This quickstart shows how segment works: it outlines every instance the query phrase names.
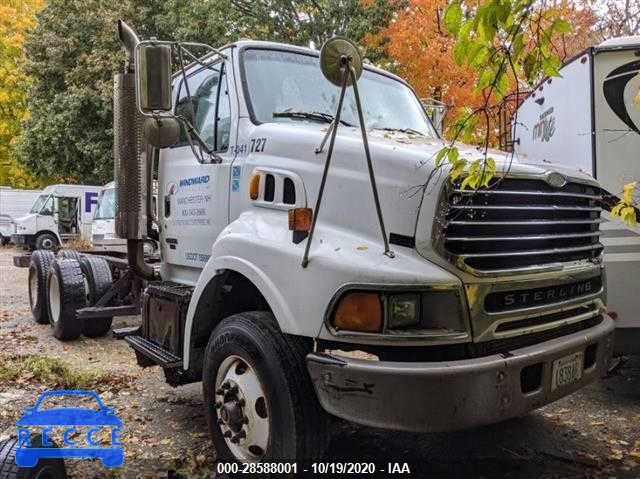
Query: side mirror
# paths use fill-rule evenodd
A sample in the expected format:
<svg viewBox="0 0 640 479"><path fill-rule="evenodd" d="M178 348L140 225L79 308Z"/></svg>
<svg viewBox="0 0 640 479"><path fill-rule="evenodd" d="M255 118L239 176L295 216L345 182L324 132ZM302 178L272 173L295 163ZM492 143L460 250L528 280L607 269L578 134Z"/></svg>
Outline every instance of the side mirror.
<svg viewBox="0 0 640 479"><path fill-rule="evenodd" d="M145 118L144 123L144 137L151 145L157 148L167 148L172 146L178 141L180 133L180 124L175 118L169 117L159 117L157 118Z"/></svg>
<svg viewBox="0 0 640 479"><path fill-rule="evenodd" d="M160 43L152 40L139 43L137 47L136 66L138 106L143 114L148 114L160 112L168 112L172 109L171 86L171 46L166 43Z"/></svg>

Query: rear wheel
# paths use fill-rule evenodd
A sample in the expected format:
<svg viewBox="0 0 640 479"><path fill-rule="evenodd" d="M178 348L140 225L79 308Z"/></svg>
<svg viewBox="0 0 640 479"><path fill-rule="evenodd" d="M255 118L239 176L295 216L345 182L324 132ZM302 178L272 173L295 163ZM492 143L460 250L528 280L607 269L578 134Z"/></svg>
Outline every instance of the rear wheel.
<svg viewBox="0 0 640 479"><path fill-rule="evenodd" d="M53 234L47 233L42 233L36 237L34 245L36 250L54 250L59 245L57 238Z"/></svg>
<svg viewBox="0 0 640 479"><path fill-rule="evenodd" d="M59 458L40 458L35 466L29 467L19 467L15 462L15 454L18 449L18 439L10 439L0 443L0 479L63 479L67 478L65 465L63 460ZM42 447L41 435L29 438L33 448Z"/></svg>
<svg viewBox="0 0 640 479"><path fill-rule="evenodd" d="M36 322L42 324L49 324L48 308L47 279L51 265L55 261L55 257L51 251L43 250L36 250L31 255L28 277L28 284L30 305L33 317Z"/></svg>
<svg viewBox="0 0 640 479"><path fill-rule="evenodd" d="M212 438L219 458L224 461L251 462L287 460L317 459L321 457L328 442L328 421L316 398L304 361L306 347L299 338L284 335L278 330L271 313L258 311L237 314L223 320L212 333L205 354L203 374L203 387Z"/></svg>
<svg viewBox="0 0 640 479"><path fill-rule="evenodd" d="M77 339L82 333L82 322L77 317L77 310L86 305L86 292L83 274L78 261L74 259L59 259L53 262L48 279L49 307L49 317L54 330L54 336L58 339L62 340Z"/></svg>
<svg viewBox="0 0 640 479"><path fill-rule="evenodd" d="M80 266L84 275L87 294L87 305L92 306L109 290L113 282L113 277L109 264L104 258L93 256L86 256L80 259ZM85 336L92 337L98 337L106 335L111 327L112 321L112 317L107 317L103 318L98 318L84 319L82 327L82 332Z"/></svg>

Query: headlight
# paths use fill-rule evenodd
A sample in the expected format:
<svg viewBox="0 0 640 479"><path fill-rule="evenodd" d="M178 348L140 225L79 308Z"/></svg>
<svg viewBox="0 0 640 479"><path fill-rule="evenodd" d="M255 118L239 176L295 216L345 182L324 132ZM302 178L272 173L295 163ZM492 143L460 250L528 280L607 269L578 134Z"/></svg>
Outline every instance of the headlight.
<svg viewBox="0 0 640 479"><path fill-rule="evenodd" d="M409 293L405 294L393 295L389 297L389 305L387 327L391 329L404 328L418 325L420 321L420 294Z"/></svg>
<svg viewBox="0 0 640 479"><path fill-rule="evenodd" d="M342 330L373 333L383 333L387 331L396 335L402 333L405 329L407 334L420 334L420 331L435 330L465 330L464 318L458 290L450 288L434 289L428 290L397 293L390 291L348 291L339 300L334 310L331 322L335 330Z"/></svg>
<svg viewBox="0 0 640 479"><path fill-rule="evenodd" d="M354 331L371 332L381 332L383 323L381 298L377 292L351 292L344 295L340 300L334 314L333 324L336 328Z"/></svg>

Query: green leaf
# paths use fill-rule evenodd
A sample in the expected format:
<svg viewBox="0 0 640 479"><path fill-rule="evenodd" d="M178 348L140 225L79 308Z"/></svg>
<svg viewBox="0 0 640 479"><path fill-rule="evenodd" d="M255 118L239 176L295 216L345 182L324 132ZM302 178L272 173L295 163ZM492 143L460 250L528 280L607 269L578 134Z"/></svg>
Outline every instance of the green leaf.
<svg viewBox="0 0 640 479"><path fill-rule="evenodd" d="M512 54L514 62L518 62L524 50L524 33L520 31L514 38L512 45Z"/></svg>
<svg viewBox="0 0 640 479"><path fill-rule="evenodd" d="M536 70L537 60L535 51L532 50L528 53L523 62L524 72L527 79L530 83L533 81L536 74Z"/></svg>
<svg viewBox="0 0 640 479"><path fill-rule="evenodd" d="M541 64L542 68L544 74L548 76L561 76L559 71L562 65L561 61L558 56L553 55L543 59Z"/></svg>
<svg viewBox="0 0 640 479"><path fill-rule="evenodd" d="M559 33L571 33L572 31L570 24L565 20L563 19L555 19L552 24L551 29Z"/></svg>
<svg viewBox="0 0 640 479"><path fill-rule="evenodd" d="M457 65L462 65L467 56L469 52L469 45L468 41L464 41L460 38L456 43L454 47L454 60Z"/></svg>
<svg viewBox="0 0 640 479"><path fill-rule="evenodd" d="M459 2L454 1L446 8L444 18L444 22L446 27L453 36L457 37L460 30L463 15L461 6Z"/></svg>
<svg viewBox="0 0 640 479"><path fill-rule="evenodd" d="M454 164L458 161L459 153L458 148L456 147L450 147L449 151L447 156L449 163Z"/></svg>
<svg viewBox="0 0 640 479"><path fill-rule="evenodd" d="M449 147L445 147L438 151L438 152L435 158L435 164L437 168L441 165L444 158L448 153L449 151Z"/></svg>
<svg viewBox="0 0 640 479"><path fill-rule="evenodd" d="M453 166L450 175L451 180L454 181L462 174L467 163L467 160L463 159L458 159Z"/></svg>
<svg viewBox="0 0 640 479"><path fill-rule="evenodd" d="M469 49L467 54L468 62L471 65L475 67L479 66L485 59L488 53L488 49L482 42L478 41L470 42Z"/></svg>

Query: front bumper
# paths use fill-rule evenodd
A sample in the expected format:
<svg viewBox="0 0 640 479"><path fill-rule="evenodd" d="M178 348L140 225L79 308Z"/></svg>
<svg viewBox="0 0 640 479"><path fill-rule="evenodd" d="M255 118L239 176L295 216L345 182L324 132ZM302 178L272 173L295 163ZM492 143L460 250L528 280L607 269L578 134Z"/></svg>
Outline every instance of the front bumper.
<svg viewBox="0 0 640 479"><path fill-rule="evenodd" d="M389 429L426 432L457 430L496 422L522 415L579 389L606 373L613 346L614 321L605 315L601 323L589 329L505 353L478 358L443 362L395 362L369 361L312 353L307 356L307 366L320 402L327 412L359 424ZM552 364L555 360L580 351L585 352L588 348L593 363L583 370L582 378L574 383L551 390ZM522 376L529 378L528 373L533 370L540 371L538 388L530 389L530 379L524 387Z"/></svg>

